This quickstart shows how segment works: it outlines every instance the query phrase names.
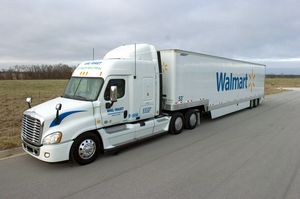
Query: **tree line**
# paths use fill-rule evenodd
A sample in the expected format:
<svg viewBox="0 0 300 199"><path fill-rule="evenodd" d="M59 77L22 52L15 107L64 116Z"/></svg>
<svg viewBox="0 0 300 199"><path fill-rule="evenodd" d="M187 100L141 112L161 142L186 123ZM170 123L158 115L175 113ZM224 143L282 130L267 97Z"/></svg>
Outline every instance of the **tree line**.
<svg viewBox="0 0 300 199"><path fill-rule="evenodd" d="M75 67L72 67L65 64L60 64L48 65L45 64L41 65L18 65L11 67L8 69L4 69L0 70L0 80L17 80L38 79L67 79L71 77L73 70L74 72ZM276 78L280 77L287 78L300 78L300 75L287 75L283 74L277 75L271 74L267 74L266 77L271 78Z"/></svg>
<svg viewBox="0 0 300 199"><path fill-rule="evenodd" d="M266 77L269 78L300 78L300 75L293 75L281 74L277 75L273 74L267 74Z"/></svg>
<svg viewBox="0 0 300 199"><path fill-rule="evenodd" d="M74 72L75 67L71 67L65 64L45 65L46 64L42 65L18 65L11 67L8 69L2 69L0 72L0 80L18 80L37 79L67 79L71 77L73 70Z"/></svg>

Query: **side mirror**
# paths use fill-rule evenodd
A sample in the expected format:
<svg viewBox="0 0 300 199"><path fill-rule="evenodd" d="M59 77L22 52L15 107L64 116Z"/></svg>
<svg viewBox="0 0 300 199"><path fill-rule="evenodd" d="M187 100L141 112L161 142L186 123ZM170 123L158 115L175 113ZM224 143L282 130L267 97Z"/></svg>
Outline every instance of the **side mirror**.
<svg viewBox="0 0 300 199"><path fill-rule="evenodd" d="M60 102L59 104L57 104L55 108L56 110L56 119L55 117L56 123L58 123L60 122L59 113L60 109L61 111L62 105Z"/></svg>
<svg viewBox="0 0 300 199"><path fill-rule="evenodd" d="M26 101L28 104L29 108L31 108L32 98L31 97L27 97L26 100Z"/></svg>
<svg viewBox="0 0 300 199"><path fill-rule="evenodd" d="M61 110L62 104L60 104L60 103L56 105L56 109L57 111Z"/></svg>
<svg viewBox="0 0 300 199"><path fill-rule="evenodd" d="M116 103L117 101L117 86L111 86L110 89L110 101L112 102L107 102L106 104L106 108L108 109L112 107L115 101Z"/></svg>
<svg viewBox="0 0 300 199"><path fill-rule="evenodd" d="M110 98L111 102L116 102L117 100L117 86L111 86L110 89Z"/></svg>

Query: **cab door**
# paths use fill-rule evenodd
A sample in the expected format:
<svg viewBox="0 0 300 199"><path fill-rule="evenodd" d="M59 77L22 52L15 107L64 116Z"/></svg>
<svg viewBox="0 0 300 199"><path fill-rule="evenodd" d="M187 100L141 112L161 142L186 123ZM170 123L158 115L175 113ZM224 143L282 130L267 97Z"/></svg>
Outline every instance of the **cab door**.
<svg viewBox="0 0 300 199"><path fill-rule="evenodd" d="M108 80L106 84L103 88L104 88L104 92L102 92L102 96L100 97L101 101L101 105L102 125L105 127L124 123L127 121L128 117L129 100L128 83L128 78L126 77L116 76L112 76L107 79ZM110 97L110 90L111 86L116 86L117 88L117 101L115 102L111 102Z"/></svg>

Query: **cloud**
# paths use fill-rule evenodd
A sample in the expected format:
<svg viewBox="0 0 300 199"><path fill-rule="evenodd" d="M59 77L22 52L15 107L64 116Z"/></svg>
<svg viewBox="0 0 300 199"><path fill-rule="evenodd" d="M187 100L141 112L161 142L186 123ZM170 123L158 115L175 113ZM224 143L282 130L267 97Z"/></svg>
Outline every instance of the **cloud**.
<svg viewBox="0 0 300 199"><path fill-rule="evenodd" d="M48 1L44 0L38 1L30 0L26 1L20 0L3 0L0 9L1 38L0 43L0 64L4 65L36 63L70 63L78 62L92 58L92 48L95 48L95 54L99 59L109 50L120 45L128 43L150 43L155 45L158 49L175 48L234 58L243 57L247 60L252 59L282 59L297 58L300 53L300 14L298 10L300 2L295 0L272 0L261 1L257 0L247 1L235 0L213 1L201 1L184 0L172 1L168 0L162 1L157 0L147 1L130 0L126 1L118 0L103 1L91 0L54 0Z"/></svg>

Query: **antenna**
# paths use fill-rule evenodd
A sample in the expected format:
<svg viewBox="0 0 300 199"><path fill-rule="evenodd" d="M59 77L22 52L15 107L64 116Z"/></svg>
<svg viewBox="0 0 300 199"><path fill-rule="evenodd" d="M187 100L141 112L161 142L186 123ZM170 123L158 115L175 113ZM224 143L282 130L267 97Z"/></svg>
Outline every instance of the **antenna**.
<svg viewBox="0 0 300 199"><path fill-rule="evenodd" d="M136 42L134 46L135 48L135 72L134 79L136 79Z"/></svg>
<svg viewBox="0 0 300 199"><path fill-rule="evenodd" d="M93 53L92 51L93 59L94 61L94 47L93 49Z"/></svg>

